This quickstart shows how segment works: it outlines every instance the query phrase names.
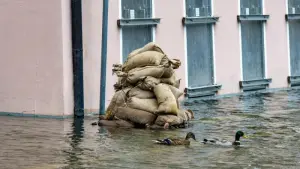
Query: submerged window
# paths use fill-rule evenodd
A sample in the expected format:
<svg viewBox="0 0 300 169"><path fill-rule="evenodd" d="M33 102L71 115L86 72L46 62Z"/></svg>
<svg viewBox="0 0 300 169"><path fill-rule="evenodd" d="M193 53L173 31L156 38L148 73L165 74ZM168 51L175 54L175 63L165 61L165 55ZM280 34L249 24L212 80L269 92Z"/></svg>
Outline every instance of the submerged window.
<svg viewBox="0 0 300 169"><path fill-rule="evenodd" d="M153 26L141 25L137 26L132 26L122 27L122 47L123 45L122 51L123 63L127 58L128 54L132 51L138 48L140 48L153 40L153 32L152 30ZM137 19L148 18L152 18L152 0L121 0L122 10L122 18L125 19Z"/></svg>
<svg viewBox="0 0 300 169"><path fill-rule="evenodd" d="M188 87L193 88L213 85L214 83L213 48L213 23L198 23L196 24L192 24L186 25L187 57L188 77ZM211 17L212 13L211 4L211 0L186 0L186 17Z"/></svg>
<svg viewBox="0 0 300 169"><path fill-rule="evenodd" d="M300 76L300 19L293 19L295 20L290 20L288 21L289 27L289 33L290 59L290 68L291 76ZM300 14L300 0L289 0L288 3L288 14Z"/></svg>
<svg viewBox="0 0 300 169"><path fill-rule="evenodd" d="M243 77L243 81L265 79L264 51L264 22L259 20L255 21L250 20L241 21L241 29L242 55ZM240 0L240 7L241 15L262 15L263 12L262 7L262 0Z"/></svg>

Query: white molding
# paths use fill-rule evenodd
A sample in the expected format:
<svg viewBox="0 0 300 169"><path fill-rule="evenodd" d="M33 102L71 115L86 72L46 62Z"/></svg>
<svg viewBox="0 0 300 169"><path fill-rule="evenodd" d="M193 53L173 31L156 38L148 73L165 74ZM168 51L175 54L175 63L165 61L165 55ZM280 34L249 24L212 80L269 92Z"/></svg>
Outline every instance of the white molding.
<svg viewBox="0 0 300 169"><path fill-rule="evenodd" d="M264 46L263 44L264 48L264 57L263 55L264 59L263 57L264 63L264 78L267 78L268 76L268 66L267 62L268 64L267 59L268 61L267 56L267 47L266 32L266 24L267 23L263 22L263 34L264 42L263 40ZM265 14L265 0L262 0L262 14Z"/></svg>
<svg viewBox="0 0 300 169"><path fill-rule="evenodd" d="M239 39L240 55L240 70L241 75L240 77L242 82L243 80L243 63L242 48L242 38L241 27L241 23L238 22L239 30ZM240 0L238 0L238 15L242 14L241 13L240 8L241 3L240 5Z"/></svg>
<svg viewBox="0 0 300 169"><path fill-rule="evenodd" d="M120 35L120 57L119 55L120 59L120 63L122 64L123 62L123 40L122 35L123 37L122 32L122 28L119 28L120 32L119 37ZM119 19L123 18L122 17L122 0L119 0Z"/></svg>
<svg viewBox="0 0 300 169"><path fill-rule="evenodd" d="M288 56L288 76L291 76L291 63L290 58L291 60L290 55L290 51L291 53L290 48L290 36L289 23L290 22L286 21L287 37L287 46L288 50L287 48ZM288 5L288 0L286 0L286 14L288 14L288 10L289 6Z"/></svg>
<svg viewBox="0 0 300 169"><path fill-rule="evenodd" d="M155 42L156 40L156 29L153 25L152 27L152 41ZM156 0L153 0L151 1L152 5L152 16L150 17L155 18L155 5L154 1Z"/></svg>
<svg viewBox="0 0 300 169"><path fill-rule="evenodd" d="M187 34L186 25L183 26L184 30L184 57L186 65L185 68L185 86L188 87L188 61L187 56L188 58L187 53ZM186 0L182 0L183 2L183 17L187 16L186 15Z"/></svg>

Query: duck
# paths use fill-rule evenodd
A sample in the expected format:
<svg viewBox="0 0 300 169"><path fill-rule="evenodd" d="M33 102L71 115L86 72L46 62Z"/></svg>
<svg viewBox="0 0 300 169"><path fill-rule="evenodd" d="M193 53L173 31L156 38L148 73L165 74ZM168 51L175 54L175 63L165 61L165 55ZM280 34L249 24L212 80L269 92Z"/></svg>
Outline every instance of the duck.
<svg viewBox="0 0 300 169"><path fill-rule="evenodd" d="M202 143L205 144L212 144L216 145L229 146L233 145L235 146L239 146L241 145L240 140L241 137L246 138L248 138L244 133L243 131L237 131L235 136L235 140L232 142L225 140L221 140L216 138L214 139L203 139Z"/></svg>
<svg viewBox="0 0 300 169"><path fill-rule="evenodd" d="M190 145L190 139L194 139L196 142L196 139L194 133L190 132L188 132L185 138L167 138L154 140L154 141L156 144L169 145L169 146L174 145Z"/></svg>

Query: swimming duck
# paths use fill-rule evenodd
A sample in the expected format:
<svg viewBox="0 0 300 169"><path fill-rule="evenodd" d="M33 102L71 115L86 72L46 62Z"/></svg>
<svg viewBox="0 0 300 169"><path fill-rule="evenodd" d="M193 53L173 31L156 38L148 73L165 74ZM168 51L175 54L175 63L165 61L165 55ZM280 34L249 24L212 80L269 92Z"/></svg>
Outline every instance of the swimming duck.
<svg viewBox="0 0 300 169"><path fill-rule="evenodd" d="M207 144L212 144L219 145L228 146L232 145L239 146L240 144L240 139L241 137L246 138L248 137L244 134L245 133L241 131L237 131L235 136L235 140L232 142L226 140L212 139L204 139L202 142L202 143Z"/></svg>
<svg viewBox="0 0 300 169"><path fill-rule="evenodd" d="M157 144L170 145L188 145L190 144L190 140L188 139L192 139L191 138L195 140L196 142L196 139L194 133L191 132L187 133L187 134L185 138L172 138L158 139L153 141Z"/></svg>

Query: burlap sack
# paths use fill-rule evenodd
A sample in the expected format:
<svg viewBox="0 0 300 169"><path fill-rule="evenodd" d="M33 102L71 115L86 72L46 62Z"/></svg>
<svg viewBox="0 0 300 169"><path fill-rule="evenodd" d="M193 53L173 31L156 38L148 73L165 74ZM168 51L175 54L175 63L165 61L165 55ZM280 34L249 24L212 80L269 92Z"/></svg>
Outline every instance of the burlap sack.
<svg viewBox="0 0 300 169"><path fill-rule="evenodd" d="M179 90L180 86L180 83L181 79L179 79L175 81L174 87L178 88Z"/></svg>
<svg viewBox="0 0 300 169"><path fill-rule="evenodd" d="M156 99L155 98L149 99L140 99L135 97L131 97L127 99L127 105L128 107L140 110L142 110L155 114L158 108L158 104Z"/></svg>
<svg viewBox="0 0 300 169"><path fill-rule="evenodd" d="M106 110L106 118L104 119L108 120L112 120L116 112L118 107L120 106L124 106L126 102L126 94L130 89L131 88L127 88L120 90L114 94L114 95L109 105Z"/></svg>
<svg viewBox="0 0 300 169"><path fill-rule="evenodd" d="M175 72L173 68L171 67L173 66L168 66L170 67L166 67L164 70L164 72L162 76L160 77L165 78L170 78Z"/></svg>
<svg viewBox="0 0 300 169"><path fill-rule="evenodd" d="M119 127L126 127L133 128L134 126L135 125L130 122L123 120L99 120L98 125L100 126L104 126Z"/></svg>
<svg viewBox="0 0 300 169"><path fill-rule="evenodd" d="M177 88L173 86L169 85L169 87L171 90L176 99L176 100L184 94L182 91Z"/></svg>
<svg viewBox="0 0 300 169"><path fill-rule="evenodd" d="M161 83L164 83L174 86L176 82L176 76L174 72L173 75L171 77L167 78L163 78L159 79L161 80Z"/></svg>
<svg viewBox="0 0 300 169"><path fill-rule="evenodd" d="M178 69L181 65L181 61L178 59L170 59L172 60L168 60L171 62L173 70L174 69Z"/></svg>
<svg viewBox="0 0 300 169"><path fill-rule="evenodd" d="M159 107L157 113L162 114L160 113L172 114L177 115L178 112L177 101L169 86L165 84L161 83L161 84L156 85L153 90L157 99Z"/></svg>
<svg viewBox="0 0 300 169"><path fill-rule="evenodd" d="M127 97L135 97L141 99L148 99L155 98L155 96L153 92L151 91L143 90L138 87L135 87L133 88L127 92Z"/></svg>
<svg viewBox="0 0 300 169"><path fill-rule="evenodd" d="M118 81L114 84L115 93L116 92L127 87L130 87L130 85L127 81L127 78L125 77L118 77Z"/></svg>
<svg viewBox="0 0 300 169"><path fill-rule="evenodd" d="M134 56L140 53L147 51L156 51L161 53L164 54L164 53L160 47L156 44L154 42L150 42L141 48L139 48L133 51L129 54L127 58L129 59Z"/></svg>
<svg viewBox="0 0 300 169"><path fill-rule="evenodd" d="M166 55L159 52L153 51L146 51L142 53L140 53L138 54L133 56L129 59L123 64L123 71L126 72L127 72L133 69L138 67L151 66L156 66L160 65L162 58Z"/></svg>
<svg viewBox="0 0 300 169"><path fill-rule="evenodd" d="M140 79L139 82L137 84L138 87L144 90L147 90L152 91L154 87L160 83L161 81L160 79L149 76L145 76L147 77L141 77L141 81Z"/></svg>
<svg viewBox="0 0 300 169"><path fill-rule="evenodd" d="M156 118L156 115L152 114L152 113L141 110L131 108L127 107L118 107L117 111L115 115L117 118L139 124L152 124Z"/></svg>
<svg viewBox="0 0 300 169"><path fill-rule="evenodd" d="M164 123L169 123L170 126L179 125L183 123L184 121L183 119L175 115L159 115L155 121L155 124L160 126L164 126L166 124Z"/></svg>
<svg viewBox="0 0 300 169"><path fill-rule="evenodd" d="M163 76L164 70L165 68L162 66L147 66L140 68L136 68L131 70L128 72L127 81L132 84L136 84L136 82L140 80L141 77L146 76L151 76L157 78L161 78L162 74Z"/></svg>
<svg viewBox="0 0 300 169"><path fill-rule="evenodd" d="M164 65L162 66L167 67L171 66L171 62L170 62L168 57L167 56L166 54L162 59L160 63L160 65Z"/></svg>

